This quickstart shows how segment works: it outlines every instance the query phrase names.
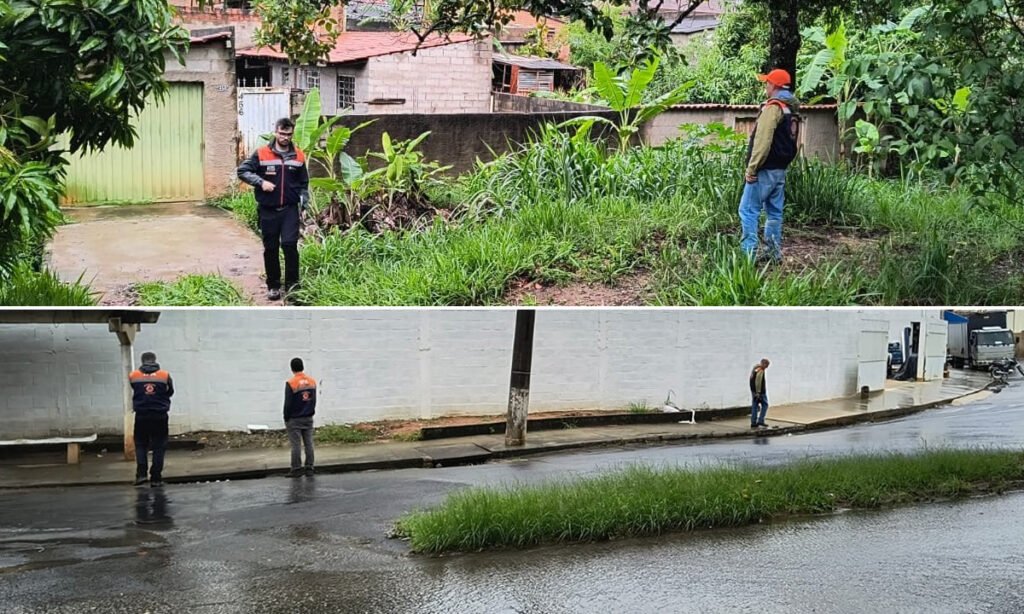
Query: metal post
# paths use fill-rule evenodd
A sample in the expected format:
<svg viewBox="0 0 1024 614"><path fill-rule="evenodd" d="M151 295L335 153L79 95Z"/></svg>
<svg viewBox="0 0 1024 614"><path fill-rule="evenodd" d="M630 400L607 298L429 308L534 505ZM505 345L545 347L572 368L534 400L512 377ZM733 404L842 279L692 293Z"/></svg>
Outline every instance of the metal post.
<svg viewBox="0 0 1024 614"><path fill-rule="evenodd" d="M527 422L535 317L536 312L532 310L517 310L514 338L505 442L507 446L520 446L525 445Z"/></svg>
<svg viewBox="0 0 1024 614"><path fill-rule="evenodd" d="M122 323L121 318L111 318L108 325L108 330L116 334L120 343L122 372L123 426L124 456L125 460L134 461L135 457L135 450L133 434L134 416L132 402L132 393L128 380L128 375L134 370L133 353L133 340L139 329L139 325Z"/></svg>

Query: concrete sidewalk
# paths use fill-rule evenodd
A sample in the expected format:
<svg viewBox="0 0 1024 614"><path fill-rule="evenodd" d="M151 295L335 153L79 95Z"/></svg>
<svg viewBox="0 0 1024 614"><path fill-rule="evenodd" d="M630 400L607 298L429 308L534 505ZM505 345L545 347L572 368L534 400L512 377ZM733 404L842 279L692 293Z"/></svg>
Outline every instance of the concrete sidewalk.
<svg viewBox="0 0 1024 614"><path fill-rule="evenodd" d="M317 470L322 473L442 466L481 463L490 460L600 446L743 437L767 437L893 418L954 402L965 403L991 394L983 391L991 379L986 375L955 371L949 379L932 382L889 382L887 389L865 400L855 397L770 407L768 419L769 429L751 430L748 416L701 422L699 411L697 424L647 424L578 428L529 432L526 445L512 448L505 446L503 435L485 435L411 442L378 442L362 444L319 446L316 450ZM289 470L289 451L285 448L251 450L195 451L169 450L166 457L165 482L181 482L254 478L283 474ZM84 455L80 465L46 463L0 465L0 488L18 488L132 483L135 463L125 462L117 452L99 457Z"/></svg>

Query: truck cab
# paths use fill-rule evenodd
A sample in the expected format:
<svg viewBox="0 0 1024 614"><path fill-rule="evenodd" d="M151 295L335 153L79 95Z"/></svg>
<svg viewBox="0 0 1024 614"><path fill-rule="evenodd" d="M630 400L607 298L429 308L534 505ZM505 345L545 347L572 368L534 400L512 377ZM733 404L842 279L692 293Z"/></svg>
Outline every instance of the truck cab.
<svg viewBox="0 0 1024 614"><path fill-rule="evenodd" d="M969 339L969 354L971 364L976 367L988 366L994 362L1015 357L1015 346L1013 334L1009 329L998 327L983 327L970 332Z"/></svg>

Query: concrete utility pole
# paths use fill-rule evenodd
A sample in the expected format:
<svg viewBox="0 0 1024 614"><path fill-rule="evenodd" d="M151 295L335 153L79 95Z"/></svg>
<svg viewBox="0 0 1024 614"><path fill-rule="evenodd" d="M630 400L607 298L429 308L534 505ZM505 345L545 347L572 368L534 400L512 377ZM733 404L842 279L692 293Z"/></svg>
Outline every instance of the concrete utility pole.
<svg viewBox="0 0 1024 614"><path fill-rule="evenodd" d="M535 318L536 312L532 310L517 310L516 317L507 418L505 442L507 446L521 446L525 444L527 421Z"/></svg>
<svg viewBox="0 0 1024 614"><path fill-rule="evenodd" d="M122 393L124 417L123 421L124 427L124 458L132 462L135 458L135 449L133 435L134 414L132 404L132 392L128 382L128 374L134 370L133 355L133 341L140 327L138 323L123 323L121 318L110 318L108 325L108 330L117 335L120 344L123 379Z"/></svg>

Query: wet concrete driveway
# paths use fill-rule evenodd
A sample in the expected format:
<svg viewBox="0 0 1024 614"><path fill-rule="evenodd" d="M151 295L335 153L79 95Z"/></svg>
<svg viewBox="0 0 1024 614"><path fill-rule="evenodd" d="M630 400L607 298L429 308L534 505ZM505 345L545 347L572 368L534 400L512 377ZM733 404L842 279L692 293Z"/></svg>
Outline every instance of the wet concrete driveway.
<svg viewBox="0 0 1024 614"><path fill-rule="evenodd" d="M915 450L927 444L1024 448L1024 384L974 404L940 409L891 422L795 436L680 446L624 448L466 467L321 476L311 480L272 479L227 483L170 485L163 492L116 487L0 491L0 605L12 612L458 612L1024 612L1024 493L868 513L849 513L746 528L595 544L431 558L409 555L404 543L385 536L395 519L411 509L441 501L446 494L472 485L531 482L603 472L630 463L689 465L737 460L772 463L803 457L871 450Z"/></svg>
<svg viewBox="0 0 1024 614"><path fill-rule="evenodd" d="M111 206L64 209L65 215L73 222L60 227L48 248L47 256L50 268L64 281L75 281L81 276L95 290L102 293L101 305L125 305L130 301L129 287L137 282L172 281L184 275L195 273L219 274L235 282L248 296L262 299L264 286L260 278L263 270L261 243L253 233L225 211L199 203L172 203L164 204Z"/></svg>

